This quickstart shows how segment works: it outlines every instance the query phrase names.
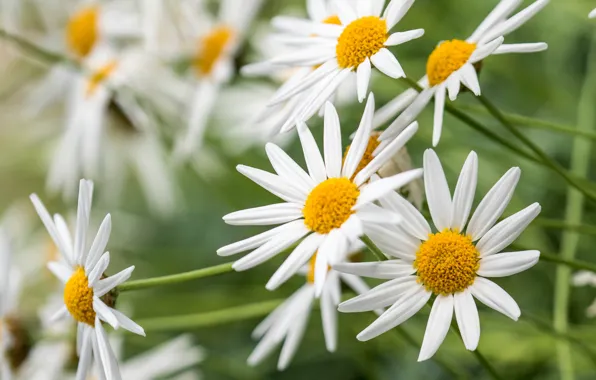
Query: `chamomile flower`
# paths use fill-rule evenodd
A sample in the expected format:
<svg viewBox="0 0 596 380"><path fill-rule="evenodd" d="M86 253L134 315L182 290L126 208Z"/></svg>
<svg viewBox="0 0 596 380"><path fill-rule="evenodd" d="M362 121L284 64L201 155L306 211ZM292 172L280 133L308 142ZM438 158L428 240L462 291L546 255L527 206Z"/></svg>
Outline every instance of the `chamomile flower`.
<svg viewBox="0 0 596 380"><path fill-rule="evenodd" d="M316 255L311 258L309 263L301 268L300 274L306 276L306 283L279 306L254 329L252 337L261 340L248 358L248 363L254 366L263 361L277 346L282 345L281 352L277 367L280 371L286 369L290 363L299 346L309 321L312 307L316 300L314 282ZM326 347L329 352L335 352L337 345L337 307L340 301L342 282L358 294L365 292L369 289L365 282L358 276L340 273L330 269L326 278L320 300L321 317ZM358 240L350 249L351 253L356 253L364 247Z"/></svg>
<svg viewBox="0 0 596 380"><path fill-rule="evenodd" d="M391 280L362 295L340 304L339 310L345 312L360 312L393 305L356 337L362 341L367 341L399 325L417 312L435 295L418 361L432 357L443 341L449 329L454 311L467 350L475 350L481 337L478 311L473 298L517 321L521 312L515 301L499 286L486 278L508 276L526 270L538 262L540 251L501 252L514 241L540 212L540 205L535 203L496 224L511 198L520 175L520 168L512 168L497 182L480 203L468 223L477 181L477 155L472 151L465 162L452 199L439 159L434 151L428 149L424 155L424 179L428 204L436 232L432 230L420 212L395 192L381 199L381 204L404 217L404 222L399 227L385 226L367 230L367 234L387 254L398 259L381 262L355 264L343 263L334 266L335 270L358 275Z"/></svg>
<svg viewBox="0 0 596 380"><path fill-rule="evenodd" d="M572 284L575 286L587 286L596 287L596 273L590 271L582 270L574 274L572 280ZM596 299L589 307L588 307L586 311L586 315L591 318L596 317Z"/></svg>
<svg viewBox="0 0 596 380"><path fill-rule="evenodd" d="M439 142L443 124L444 106L447 94L452 102L456 99L462 85L478 96L481 92L475 65L479 65L484 59L491 55L511 53L530 53L542 51L547 49L547 44L542 42L536 43L525 43L503 44L504 36L516 30L547 5L549 0L538 0L523 10L510 17L511 13L519 6L522 0L502 0L479 26L470 37L465 40L454 39L440 42L427 59L426 74L418 83L424 90L419 94L412 89L406 91L397 97L380 110L375 119L375 127L382 125L399 112L404 111L383 133L379 139L389 141L414 120L434 96L434 123L432 143L435 147Z"/></svg>
<svg viewBox="0 0 596 380"><path fill-rule="evenodd" d="M139 50L129 50L119 53L106 46L96 49L86 62L89 74L78 77L74 85L67 103L67 124L51 164L47 182L50 192L62 193L65 198L74 198L78 179L84 176L96 180L107 180L116 185L111 188L113 194L118 194L130 170L137 177L152 210L164 214L172 211L174 207L174 181L169 170L165 151L159 139L155 119L146 109L147 102L158 105L163 114L175 115L183 103L179 95L180 88L169 79L171 75L166 69Z"/></svg>
<svg viewBox="0 0 596 380"><path fill-rule="evenodd" d="M219 8L219 14L215 17L207 17L208 13L203 9L194 9L184 15L187 20L192 59L191 68L195 84L194 92L188 105L188 116L186 130L177 138L176 149L176 154L180 157L188 158L202 143L207 124L212 113L215 102L222 86L231 79L235 71L234 60L243 41L246 33L263 0L252 0L244 1L240 7L236 0L221 0Z"/></svg>
<svg viewBox="0 0 596 380"><path fill-rule="evenodd" d="M382 13L382 1L358 1L356 8L345 2L337 2L339 25L321 22L317 24L289 22L285 29L298 36L291 41L298 46L290 53L273 58L268 62L277 65L318 67L302 79L293 83L287 82L270 104L274 105L283 102L301 92L316 86L317 90L310 91L309 95L301 102L290 121L284 126L283 130L293 127L296 122L308 120L336 91L339 85L345 81L352 73L356 72L357 93L359 101L363 101L367 93L373 66L386 75L392 78L404 77L405 73L398 61L388 48L421 37L425 31L418 29L390 34L390 32L409 10L415 0L391 0ZM317 37L309 36L304 34L313 34Z"/></svg>
<svg viewBox="0 0 596 380"><path fill-rule="evenodd" d="M114 301L111 291L128 279L135 267L132 266L112 276L106 277L105 273L110 261L110 253L104 252L111 230L111 218L109 213L104 219L91 245L88 239L88 228L92 199L93 185L92 181L80 180L76 228L73 241L64 220L58 213L52 218L39 198L34 193L30 198L44 225L61 253L61 261L49 263L48 267L65 285L63 295L64 303L55 315L56 319L70 315L77 323L77 353L80 358L76 378L85 378L90 371L94 360L101 374L109 380L121 378L117 361L108 341L107 335L102 324L106 322L116 329L121 327L138 335L145 336L144 329L120 312L111 307Z"/></svg>
<svg viewBox="0 0 596 380"><path fill-rule="evenodd" d="M328 264L335 262L344 256L349 242L357 239L362 233L363 225L379 223L399 223L400 217L377 207L373 202L387 193L396 189L421 176L421 169L412 170L369 184L368 180L386 161L410 139L417 130L417 124L411 125L385 150L358 172L357 168L363 157L367 146L374 109L374 96L370 94L358 131L343 162L339 117L331 102L326 105L324 124L324 160L311 132L304 124L299 125L298 131L308 169L308 174L281 149L272 143L267 144L266 151L276 174L242 165L237 166L238 171L268 191L284 200L285 202L234 212L223 217L224 221L232 225L282 225L248 239L220 248L217 253L222 257L253 249L251 253L234 263L233 268L238 271L247 270L266 261L304 238L270 279L266 286L270 290L277 288L294 274L317 252L314 281L316 296L322 292Z"/></svg>

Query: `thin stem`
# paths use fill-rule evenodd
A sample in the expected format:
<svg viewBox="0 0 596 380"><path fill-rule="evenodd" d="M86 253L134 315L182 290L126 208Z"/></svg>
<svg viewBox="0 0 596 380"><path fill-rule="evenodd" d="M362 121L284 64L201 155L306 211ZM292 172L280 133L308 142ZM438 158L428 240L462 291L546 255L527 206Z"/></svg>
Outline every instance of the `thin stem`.
<svg viewBox="0 0 596 380"><path fill-rule="evenodd" d="M564 125L546 120L530 117L508 112L501 111L504 117L510 122L521 126L538 129L567 134L573 136L579 136L596 141L596 132L584 130L574 127L575 126ZM479 115L486 114L487 111L484 107L470 104L458 104L459 109L471 112Z"/></svg>
<svg viewBox="0 0 596 380"><path fill-rule="evenodd" d="M476 97L481 104L485 106L489 113L490 113L509 131L515 136L525 145L536 154L537 157L548 167L558 174L570 185L576 189L582 194L593 201L596 201L596 195L595 193L584 188L582 184L575 177L570 175L563 167L549 156L536 144L522 133L506 119L497 107L492 104L485 96L481 95ZM579 173L575 173L574 174L579 175Z"/></svg>
<svg viewBox="0 0 596 380"><path fill-rule="evenodd" d="M592 61L596 59L596 37L591 44L588 60L588 67L581 94L578 107L578 130L592 131L596 122L596 113L594 109L596 78L596 66ZM571 268L567 267L557 267L555 286L553 324L556 331L563 334L568 331L568 315L570 288ZM571 172L578 176L586 177L589 170L591 143L577 136L573 142L571 162ZM571 223L581 223L583 215L584 201L584 192L579 192L572 188L568 188L565 215L565 221ZM560 341L557 346L558 361L561 380L574 380L574 374L572 353L568 342ZM569 231L565 231L562 236L561 249L561 258L567 260L573 260L579 243L579 234Z"/></svg>
<svg viewBox="0 0 596 380"><path fill-rule="evenodd" d="M553 254L549 253L541 252L540 256L540 260L564 265L565 266L572 269L583 270L588 270L596 273L596 265L588 262L569 259L564 258L558 255Z"/></svg>
<svg viewBox="0 0 596 380"><path fill-rule="evenodd" d="M537 218L532 222L536 225L546 228L559 229L563 230L576 232L581 234L596 235L596 226L580 223L572 223L556 219L542 218Z"/></svg>
<svg viewBox="0 0 596 380"><path fill-rule="evenodd" d="M480 351L481 350L477 349L473 351L472 352L479 362L490 375L493 379L498 380L502 379L500 375L498 373L490 363Z"/></svg>
<svg viewBox="0 0 596 380"><path fill-rule="evenodd" d="M272 311L286 299L271 300L239 306L208 312L188 315L174 316L150 318L137 321L146 331L154 332L178 330L186 330L219 325L259 317L266 315Z"/></svg>
<svg viewBox="0 0 596 380"><path fill-rule="evenodd" d="M379 261L384 261L388 259L385 255L367 235L364 235L360 237L360 239L369 249L374 255L377 259Z"/></svg>
<svg viewBox="0 0 596 380"><path fill-rule="evenodd" d="M177 284L179 283L217 275L227 273L233 271L232 266L233 263L226 263L218 265L178 274L157 277L126 282L118 286L118 291L121 292L144 289L160 286Z"/></svg>

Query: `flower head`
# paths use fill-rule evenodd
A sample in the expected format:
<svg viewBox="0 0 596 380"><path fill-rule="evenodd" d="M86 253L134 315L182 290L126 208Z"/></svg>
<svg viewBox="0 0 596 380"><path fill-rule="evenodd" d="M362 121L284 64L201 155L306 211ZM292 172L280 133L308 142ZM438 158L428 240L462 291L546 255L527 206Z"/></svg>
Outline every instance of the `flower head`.
<svg viewBox="0 0 596 380"><path fill-rule="evenodd" d="M526 270L538 262L540 252L535 250L511 252L501 252L519 236L540 211L540 205L535 203L496 224L512 196L520 174L519 168L512 168L497 182L480 203L468 223L477 181L477 155L472 151L464 164L452 199L438 156L431 149L424 153L424 178L428 204L436 231L434 232L418 210L396 193L390 193L381 199L381 205L405 217L404 223L396 227L369 228L366 232L385 253L398 259L381 262L355 264L341 263L334 266L335 270L358 275L391 280L362 295L340 304L339 310L346 312L365 311L392 305L384 314L358 335L359 340L369 340L402 323L417 312L435 295L419 359L426 360L436 352L446 335L454 313L466 348L475 351L480 337L479 315L473 298L515 320L520 316L520 310L516 303L504 290L486 278L508 276Z"/></svg>

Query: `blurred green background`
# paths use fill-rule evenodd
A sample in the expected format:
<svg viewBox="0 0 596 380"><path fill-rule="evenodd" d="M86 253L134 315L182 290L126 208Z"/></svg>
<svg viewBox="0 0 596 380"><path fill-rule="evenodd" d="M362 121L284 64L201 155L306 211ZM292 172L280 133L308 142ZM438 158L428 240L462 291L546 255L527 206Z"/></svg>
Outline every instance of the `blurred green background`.
<svg viewBox="0 0 596 380"><path fill-rule="evenodd" d="M114 226L109 247L114 262L110 270L114 272L131 264L137 265L132 279L176 273L226 262L215 254L217 248L261 231L257 228L226 226L220 217L231 211L268 204L276 199L233 169L239 163L271 170L262 146L238 156L222 156L221 176L203 178L190 168L179 168L176 174L180 190L180 211L165 219L149 214L136 182L131 181L119 203L96 202L94 217L99 220L107 211L112 213ZM200 365L205 379L447 379L451 376L432 360L417 364L418 351L391 333L362 344L354 336L372 320L371 314L343 315L339 317L339 347L334 355L325 351L319 312L313 311L305 339L291 365L285 372L276 372L277 352L255 369L244 364L256 343L249 337L260 318L192 330L197 342L207 350L207 359ZM504 110L572 126L576 125L579 95L586 75L589 45L596 34L596 21L586 17L596 2L555 0L523 27L506 38L508 42L548 42L549 50L540 53L494 56L485 61L480 78L483 94ZM0 117L0 211L36 192L42 196L51 210L67 212L73 207L43 194L50 145L46 141L59 135L64 118L60 106L32 120L21 112L23 89L44 72L44 68L3 44L1 48ZM555 339L523 317L525 312L550 322L552 318L555 265L541 262L529 271L496 281L521 305L522 317L517 323L481 305L481 349L505 379L558 379ZM437 149L452 187L470 149L479 153L479 182L475 204L509 167L520 166L523 174L506 215L537 201L542 205L542 217L563 219L567 187L561 179L548 170L514 154L447 114L442 139ZM304 278L296 277L273 293L263 287L283 258L279 257L248 272L232 273L168 287L122 294L119 302L132 305L134 319L204 312L287 296L304 283ZM424 37L393 49L409 77L417 79L425 73L426 57L440 40L467 37L498 1L439 0L418 0L397 28L401 30L425 28ZM596 349L596 325L584 312L596 295L596 288L572 288L569 316L572 334ZM436 355L467 371L472 379L484 379L488 376L455 334L450 334ZM565 167L569 166L573 138L569 135L525 128L523 132ZM521 245L557 254L562 232L533 223L517 242ZM432 113L429 109L420 116L420 130L408 146L415 167L421 166L422 152L431 145ZM267 0L254 28L261 27L274 15L305 12L303 0ZM399 82L378 74L372 84L378 108L405 89ZM134 355L178 332L149 334L146 339L127 335L126 355ZM356 104L338 109L346 142L356 127L364 106ZM596 379L596 369L581 351L572 348L577 379ZM421 343L429 312L423 311L403 325ZM595 235L581 235L577 258L594 262ZM508 133L491 118L481 114L477 118L496 133L509 139ZM596 223L594 204L586 204L584 223ZM300 146L295 141L287 148L293 158L303 164ZM313 119L309 124L318 140L322 137L321 120ZM458 105L478 104L468 92L458 98ZM247 46L239 63L254 61L254 51ZM24 300L29 311L45 290L38 288L39 296ZM227 128L214 117L210 128ZM96 195L109 184L95 183ZM231 86L247 79L237 78ZM251 47L260 42L251 38Z"/></svg>

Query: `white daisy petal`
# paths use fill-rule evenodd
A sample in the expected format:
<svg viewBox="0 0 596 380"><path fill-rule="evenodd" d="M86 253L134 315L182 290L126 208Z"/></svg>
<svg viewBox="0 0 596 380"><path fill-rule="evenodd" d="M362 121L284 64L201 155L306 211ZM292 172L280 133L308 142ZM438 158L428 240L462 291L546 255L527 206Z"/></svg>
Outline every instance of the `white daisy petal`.
<svg viewBox="0 0 596 380"><path fill-rule="evenodd" d="M94 240L90 249L85 265L85 270L90 271L97 263L103 252L104 252L110 236L111 230L111 215L107 214L101 224Z"/></svg>
<svg viewBox="0 0 596 380"><path fill-rule="evenodd" d="M369 184L362 189L354 208L357 209L384 196L390 192L395 190L422 176L424 170L420 169L414 169L384 178Z"/></svg>
<svg viewBox="0 0 596 380"><path fill-rule="evenodd" d="M494 9L490 13L482 22L477 28L474 32L467 40L468 42L475 43L479 41L486 32L499 22L500 22L510 15L522 2L524 0L508 0L506 1L500 1Z"/></svg>
<svg viewBox="0 0 596 380"><path fill-rule="evenodd" d="M60 320L64 318L69 315L69 312L65 305L61 307L49 318L50 323L51 322L55 322Z"/></svg>
<svg viewBox="0 0 596 380"><path fill-rule="evenodd" d="M286 152L273 143L266 143L266 151L269 159L276 173L286 180L296 185L303 195L307 195L315 185L314 181L310 177L295 161L288 156Z"/></svg>
<svg viewBox="0 0 596 380"><path fill-rule="evenodd" d="M334 303L332 294L328 291L323 291L320 302L322 323L326 347L329 352L335 352L337 345L337 313L336 304Z"/></svg>
<svg viewBox="0 0 596 380"><path fill-rule="evenodd" d="M335 229L330 232L320 244L315 261L314 274L315 296L318 297L321 295L328 273L329 263L333 261L333 259L339 256L338 252L342 249L344 237L338 229Z"/></svg>
<svg viewBox="0 0 596 380"><path fill-rule="evenodd" d="M335 108L332 103L328 102L325 104L324 125L324 152L327 177L332 178L340 177L341 173L342 159L342 152L341 131L339 117Z"/></svg>
<svg viewBox="0 0 596 380"><path fill-rule="evenodd" d="M415 0L391 0L386 9L384 18L386 19L387 25L387 30L391 30L405 15L413 4Z"/></svg>
<svg viewBox="0 0 596 380"><path fill-rule="evenodd" d="M469 63L475 63L481 61L490 55L495 53L495 51L499 49L505 39L501 36L493 40L487 43L479 46L472 54L469 59Z"/></svg>
<svg viewBox="0 0 596 380"><path fill-rule="evenodd" d="M393 257L399 258L411 263L415 260L415 256L419 246L420 246L420 240L412 237L404 231L398 226L386 227L379 224L368 223L365 227L365 232L382 251L384 253Z"/></svg>
<svg viewBox="0 0 596 380"><path fill-rule="evenodd" d="M304 223L303 220L296 220L296 221L285 224L249 238L225 246L217 250L217 254L220 256L228 256L256 248L262 245L280 234L291 231L302 231L304 227Z"/></svg>
<svg viewBox="0 0 596 380"><path fill-rule="evenodd" d="M102 301L95 295L93 298L93 309L97 314L99 318L104 321L111 325L115 329L119 329L119 323L117 319L110 308Z"/></svg>
<svg viewBox="0 0 596 380"><path fill-rule="evenodd" d="M504 252L486 257L480 260L480 266L477 272L478 275L486 277L503 277L512 275L527 270L536 264L539 260L540 252L536 250L527 250L529 251L508 252Z"/></svg>
<svg viewBox="0 0 596 380"><path fill-rule="evenodd" d="M393 225L400 224L403 220L400 215L392 211L384 209L372 203L370 203L363 206L358 209L357 214L358 218L364 223L376 223L388 225Z"/></svg>
<svg viewBox="0 0 596 380"><path fill-rule="evenodd" d="M308 14L311 20L315 20L319 21L325 19L328 13L325 1L319 0L307 0L306 6Z"/></svg>
<svg viewBox="0 0 596 380"><path fill-rule="evenodd" d="M499 252L513 242L525 229L529 224L541 211L541 206L537 203L535 203L498 223L481 238L475 246L480 253L481 257L486 257Z"/></svg>
<svg viewBox="0 0 596 380"><path fill-rule="evenodd" d="M548 48L548 44L543 42L537 43L527 43L507 44L503 44L498 47L492 54L498 54L521 53L532 53L544 51Z"/></svg>
<svg viewBox="0 0 596 380"><path fill-rule="evenodd" d="M397 32L390 35L385 43L385 46L393 46L402 44L421 37L424 35L424 29L414 29L416 30L411 30L403 32Z"/></svg>
<svg viewBox="0 0 596 380"><path fill-rule="evenodd" d="M389 306L399 300L405 294L410 294L422 288L417 284L415 276L405 276L389 281L375 287L364 293L349 300L343 302L339 305L338 310L345 313L360 312L368 311Z"/></svg>
<svg viewBox="0 0 596 380"><path fill-rule="evenodd" d="M368 98L364 112L361 121L350 146L342 167L342 176L348 178L352 177L366 150L368 143L372 126L372 118L374 114L374 95L372 92Z"/></svg>
<svg viewBox="0 0 596 380"><path fill-rule="evenodd" d="M353 242L363 234L364 225L362 220L359 218L357 213L351 215L348 219L340 228L340 230L347 239L351 242Z"/></svg>
<svg viewBox="0 0 596 380"><path fill-rule="evenodd" d="M497 25L486 33L480 40L480 42L489 41L499 36L504 36L514 31L526 22L547 5L550 0L538 0L515 15L507 20Z"/></svg>
<svg viewBox="0 0 596 380"><path fill-rule="evenodd" d="M319 247L322 242L325 238L325 235L314 233L304 239L294 250L272 276L266 285L267 290L274 290L286 281L297 272L299 268L306 264Z"/></svg>
<svg viewBox="0 0 596 380"><path fill-rule="evenodd" d="M389 50L385 48L381 48L378 52L373 55L370 59L373 65L380 71L391 78L395 79L405 77L405 73L402 68L397 59Z"/></svg>
<svg viewBox="0 0 596 380"><path fill-rule="evenodd" d="M295 51L274 57L269 61L271 64L283 66L314 66L322 64L330 60L335 57L335 50L333 50L331 46L324 44L317 44L312 47Z"/></svg>
<svg viewBox="0 0 596 380"><path fill-rule="evenodd" d="M376 129L386 123L391 119L404 110L415 100L418 95L417 91L413 89L408 89L380 108L376 112L373 119L373 129Z"/></svg>
<svg viewBox="0 0 596 380"><path fill-rule="evenodd" d="M106 333L98 317L95 322L95 328L97 341L99 352L99 356L103 365L103 369L105 370L106 378L112 380L121 380L120 372L117 361L113 352L110 346L108 338Z"/></svg>
<svg viewBox="0 0 596 380"><path fill-rule="evenodd" d="M296 317L295 322L288 331L287 336L281 351L278 363L278 370L284 370L289 364L295 354L306 329L308 321L308 316L311 310L312 302L309 302L306 309L300 310Z"/></svg>
<svg viewBox="0 0 596 380"><path fill-rule="evenodd" d="M54 214L54 220L57 231L63 247L67 251L62 253L66 261L72 266L74 266L74 261L73 244L68 226L66 222L62 216L58 214Z"/></svg>
<svg viewBox="0 0 596 380"><path fill-rule="evenodd" d="M69 251L61 238L57 228L52 218L45 207L42 202L36 194L31 194L30 199L34 206L41 220L49 234L59 250L64 255Z"/></svg>
<svg viewBox="0 0 596 380"><path fill-rule="evenodd" d="M502 176L499 180L490 190L485 196L477 207L468 224L467 230L467 234L472 236L472 239L475 241L479 239L491 228L501 215L509 203L519 180L521 172L520 168L514 167Z"/></svg>
<svg viewBox="0 0 596 380"><path fill-rule="evenodd" d="M424 163L424 179L425 189L427 196L427 201L434 225L440 231L449 228L451 220L451 196L445 175L439 159L436 153L431 149L427 149L424 153L423 159Z"/></svg>
<svg viewBox="0 0 596 380"><path fill-rule="evenodd" d="M474 297L487 306L503 314L516 321L517 321L521 313L519 307L513 298L504 290L494 282L478 276L475 280L473 285L469 288Z"/></svg>
<svg viewBox="0 0 596 380"><path fill-rule="evenodd" d="M299 123L298 128L298 132L308 170L311 177L316 183L320 183L326 180L327 178L325 165L319 149L313 135L304 123Z"/></svg>
<svg viewBox="0 0 596 380"><path fill-rule="evenodd" d="M446 81L447 88L448 90L449 98L451 101L455 101L458 95L461 88L461 82L460 75L458 71L455 71L450 75Z"/></svg>
<svg viewBox="0 0 596 380"><path fill-rule="evenodd" d="M141 336L146 336L144 329L125 315L117 310L112 308L111 311L117 319L120 326L128 331Z"/></svg>
<svg viewBox="0 0 596 380"><path fill-rule="evenodd" d="M348 262L334 264L332 269L345 273L361 276L380 279L392 279L397 277L410 275L414 273L416 269L410 263L399 260L387 260L389 261L378 262L356 263L346 263Z"/></svg>
<svg viewBox="0 0 596 380"><path fill-rule="evenodd" d="M85 339L82 343L82 348L79 354L79 362L77 368L76 376L76 380L84 380L88 379L88 376L92 366L92 354L93 350L92 339Z"/></svg>
<svg viewBox="0 0 596 380"><path fill-rule="evenodd" d="M461 77L462 83L469 89L477 96L481 95L481 91L476 70L471 64L468 63L461 67L459 71Z"/></svg>
<svg viewBox="0 0 596 380"><path fill-rule="evenodd" d="M92 200L92 182L82 179L79 185L79 193L77 213L77 220L75 232L74 247L75 263L82 266L85 262L86 254L86 236L89 225L89 219Z"/></svg>
<svg viewBox="0 0 596 380"><path fill-rule="evenodd" d="M97 283L107 268L110 262L110 256L109 252L105 252L100 258L94 268L89 272L85 272L88 273L88 282L90 287L94 287Z"/></svg>
<svg viewBox="0 0 596 380"><path fill-rule="evenodd" d="M135 268L134 266L131 266L114 275L108 277L104 279L98 281L94 288L94 293L96 297L101 297L129 279L131 275Z"/></svg>
<svg viewBox="0 0 596 380"><path fill-rule="evenodd" d="M367 56L366 59L358 66L356 74L357 74L357 89L358 101L361 102L365 99L367 93L371 75L371 65L370 61Z"/></svg>
<svg viewBox="0 0 596 380"><path fill-rule="evenodd" d="M317 83L330 75L335 71L338 71L338 66L336 60L331 60L324 63L305 77L298 81L292 83L292 85L287 83L278 90L269 103L270 106L283 102Z"/></svg>
<svg viewBox="0 0 596 380"><path fill-rule="evenodd" d="M384 149L380 152L358 173L354 179L354 183L359 186L365 182L393 157L414 135L418 130L418 123L414 122L402 132Z"/></svg>
<svg viewBox="0 0 596 380"><path fill-rule="evenodd" d="M428 89L426 89L419 93L412 103L399 115L379 137L380 142L381 141L387 140L395 137L416 119L432 98L435 92L435 87Z"/></svg>
<svg viewBox="0 0 596 380"><path fill-rule="evenodd" d="M433 132L432 141L433 147L436 147L439 143L442 131L445 104L446 88L446 83L442 83L436 86L435 96L434 113Z"/></svg>
<svg viewBox="0 0 596 380"><path fill-rule="evenodd" d="M452 215L451 228L459 231L463 231L469 216L474 198L477 182L478 160L476 153L473 150L468 156L463 166L454 192L452 210Z"/></svg>
<svg viewBox="0 0 596 380"><path fill-rule="evenodd" d="M424 288L418 285L405 294L390 308L365 329L357 335L357 339L361 341L366 341L376 337L381 334L397 326L407 320L421 309L426 303L430 299L431 293L426 291Z"/></svg>
<svg viewBox="0 0 596 380"><path fill-rule="evenodd" d="M47 265L48 269L62 282L66 284L72 275L73 271L69 266L62 262L49 262Z"/></svg>
<svg viewBox="0 0 596 380"><path fill-rule="evenodd" d="M358 16L356 12L347 2L340 0L335 0L333 4L336 8L338 12L338 16L341 21L342 25L347 25L356 20Z"/></svg>
<svg viewBox="0 0 596 380"><path fill-rule="evenodd" d="M262 170L242 165L238 165L237 170L241 173L266 190L284 200L290 202L301 204L306 200L289 182L278 176Z"/></svg>
<svg viewBox="0 0 596 380"><path fill-rule="evenodd" d="M357 15L359 18L373 15L373 2L368 0L357 0L356 3Z"/></svg>
<svg viewBox="0 0 596 380"><path fill-rule="evenodd" d="M383 207L388 208L400 214L405 219L405 223L402 224L403 229L405 230L413 236L421 240L426 240L432 231L427 221L417 209L409 202L396 192L391 192L379 199L379 201Z"/></svg>
<svg viewBox="0 0 596 380"><path fill-rule="evenodd" d="M596 9L592 10L589 14L589 18L596 18Z"/></svg>
<svg viewBox="0 0 596 380"><path fill-rule="evenodd" d="M419 362L431 358L436 352L444 340L450 328L454 310L454 300L453 295L438 295L433 304L425 332L422 345L418 359Z"/></svg>
<svg viewBox="0 0 596 380"><path fill-rule="evenodd" d="M454 307L457 323L466 349L473 351L477 348L480 337L480 327L478 311L471 293L467 288L466 290L454 294Z"/></svg>
<svg viewBox="0 0 596 380"><path fill-rule="evenodd" d="M224 216L223 219L228 225L272 225L290 222L303 217L302 210L303 206L293 203L280 203L247 209L231 213Z"/></svg>

